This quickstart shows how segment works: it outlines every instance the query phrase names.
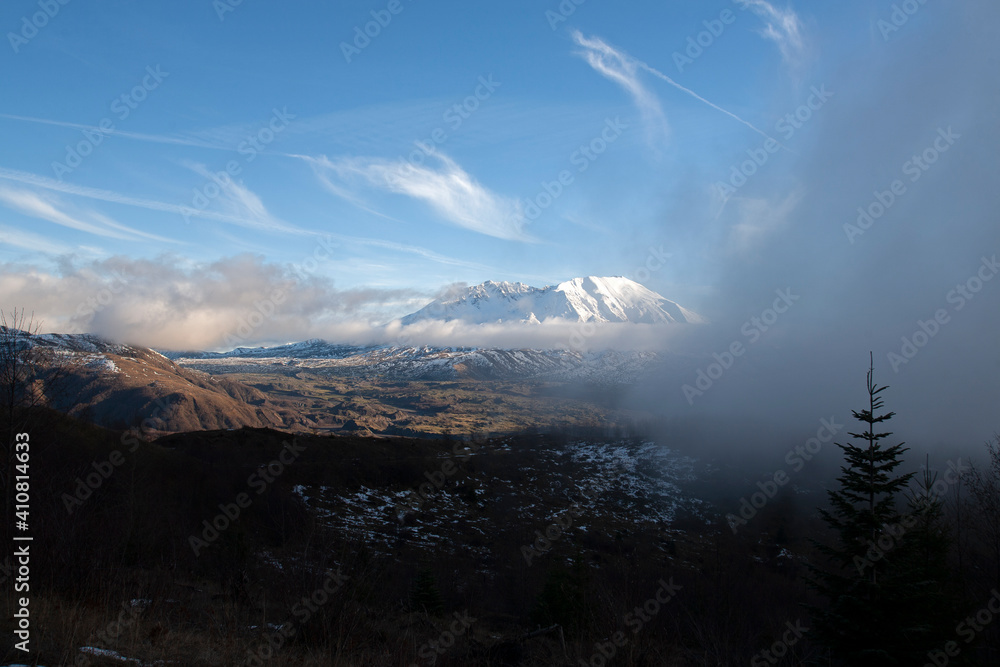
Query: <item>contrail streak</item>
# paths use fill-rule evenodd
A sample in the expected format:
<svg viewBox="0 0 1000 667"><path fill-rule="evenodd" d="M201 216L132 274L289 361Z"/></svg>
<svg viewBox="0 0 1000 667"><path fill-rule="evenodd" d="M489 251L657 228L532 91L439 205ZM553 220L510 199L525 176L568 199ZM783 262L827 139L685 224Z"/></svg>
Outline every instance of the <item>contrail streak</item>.
<svg viewBox="0 0 1000 667"><path fill-rule="evenodd" d="M789 150L771 136L735 114L717 105L678 83L665 74L643 62L609 45L598 37L586 38L578 31L573 31L572 36L577 44L587 49L586 55L591 65L600 72L622 85L636 97L641 107L655 106L653 102L647 99L648 95L639 83L635 74L636 68L640 68L716 110L729 116L767 139L774 141L783 149ZM611 58L618 63L617 69L603 60L602 55Z"/></svg>
<svg viewBox="0 0 1000 667"><path fill-rule="evenodd" d="M637 65L651 74L661 79L698 100L738 121L762 136L775 142L784 149L789 150L778 141L752 124L733 113L713 103L675 81L670 77L641 61L636 60Z"/></svg>
<svg viewBox="0 0 1000 667"><path fill-rule="evenodd" d="M143 141L221 150L231 150L231 148L191 139L147 134L120 130L116 128L107 133L100 127L72 122L30 117L8 114L0 114L0 118L71 128L96 132L110 136L120 136L126 138Z"/></svg>

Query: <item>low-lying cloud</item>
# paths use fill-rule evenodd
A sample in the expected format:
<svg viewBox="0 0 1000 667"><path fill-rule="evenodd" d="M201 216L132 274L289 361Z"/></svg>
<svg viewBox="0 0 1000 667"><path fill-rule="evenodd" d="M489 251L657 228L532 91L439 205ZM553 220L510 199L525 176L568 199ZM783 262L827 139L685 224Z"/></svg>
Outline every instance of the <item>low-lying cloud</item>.
<svg viewBox="0 0 1000 667"><path fill-rule="evenodd" d="M338 289L331 281L317 276L300 276L289 267L267 262L259 256L246 254L201 264L166 255L154 260L133 260L120 256L79 265L66 261L56 271L0 264L0 293L4 294L3 309L29 307L43 332L92 333L114 340L167 350L227 350L240 347L280 344L314 338L349 344L426 345L448 347L489 347L594 350L610 349L663 350L694 325L591 324L553 320L533 325L509 324L477 325L429 320L403 327L397 317L422 308L436 296L412 290L371 288Z"/></svg>
<svg viewBox="0 0 1000 667"><path fill-rule="evenodd" d="M116 340L164 349L210 349L299 340L326 331L350 333L367 329L366 319L386 319L385 310L414 299L418 293L409 290L337 289L330 281L317 277L299 278L287 268L253 255L239 255L208 263L194 263L170 255L147 261L116 257L80 265L65 262L57 271L10 265L0 265L0 294L4 294L2 308L27 307L46 332L93 333Z"/></svg>

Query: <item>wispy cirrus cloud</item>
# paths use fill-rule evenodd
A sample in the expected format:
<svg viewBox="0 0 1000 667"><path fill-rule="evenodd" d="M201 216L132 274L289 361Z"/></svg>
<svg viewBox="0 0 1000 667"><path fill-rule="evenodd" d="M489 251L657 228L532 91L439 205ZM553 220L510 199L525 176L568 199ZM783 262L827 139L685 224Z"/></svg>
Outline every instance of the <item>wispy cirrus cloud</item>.
<svg viewBox="0 0 1000 667"><path fill-rule="evenodd" d="M478 263L443 255L421 247L384 240L335 234L323 234L323 235L347 244L372 247L397 252L411 254L440 264L474 269L478 271L493 272L496 268Z"/></svg>
<svg viewBox="0 0 1000 667"><path fill-rule="evenodd" d="M740 5L745 9L752 11L764 21L765 26L760 32L761 36L775 43L779 49L785 62L793 67L800 63L805 51L802 22L796 13L791 9L780 10L765 0L739 0Z"/></svg>
<svg viewBox="0 0 1000 667"><path fill-rule="evenodd" d="M638 71L641 63L609 45L598 37L585 38L580 31L574 31L570 34L574 42L584 50L577 53L582 56L594 70L624 88L632 97L642 116L651 140L665 140L669 135L669 124L657 98L640 80Z"/></svg>
<svg viewBox="0 0 1000 667"><path fill-rule="evenodd" d="M106 133L112 136L147 142L220 150L232 150L231 146L215 144L205 141L180 136L158 135L121 130L116 128L109 133L103 127L72 122L10 114L0 114L0 118L40 124L78 129L98 133L102 135Z"/></svg>
<svg viewBox="0 0 1000 667"><path fill-rule="evenodd" d="M0 202L8 208L32 217L50 222L61 226L104 237L130 241L143 240L152 240L169 243L176 243L177 241L138 230L122 224L96 211L73 210L55 197L20 188L0 187Z"/></svg>
<svg viewBox="0 0 1000 667"><path fill-rule="evenodd" d="M267 209L260 197L243 184L232 179L222 180L202 163L187 163L187 167L197 174L218 185L218 195L210 200L210 207L195 210L190 208L187 212L187 217L194 216L208 217L213 213L228 221L238 221L241 226L263 230L294 233L306 233L274 215Z"/></svg>
<svg viewBox="0 0 1000 667"><path fill-rule="evenodd" d="M72 184L28 172L0 167L0 180L6 180L51 191L150 210L176 214L182 216L195 217L273 232L305 235L309 232L273 218L265 220L253 219L228 212L222 212L207 208L203 210L194 208L189 204L168 203L141 197L136 197L109 190ZM252 210L256 205L252 198L244 194L237 197L243 197ZM238 206L229 206L228 211L238 210ZM236 189L246 189L237 184Z"/></svg>
<svg viewBox="0 0 1000 667"><path fill-rule="evenodd" d="M311 164L322 182L333 192L359 206L366 208L354 194L354 188L359 184L402 195L423 201L450 223L477 233L507 240L532 241L524 229L525 220L518 202L494 193L480 183L453 160L440 152L432 152L429 157L439 163L436 168L426 164L418 165L405 161L363 157L348 157L335 159L300 156ZM337 176L337 183L330 179L330 175Z"/></svg>
<svg viewBox="0 0 1000 667"><path fill-rule="evenodd" d="M643 116L652 140L659 135L666 139L668 129L666 118L657 100L648 89L643 86L638 77L638 71L642 70L668 83L672 86L714 109L732 118L769 140L770 136L739 116L723 108L681 85L665 74L642 61L638 60L611 46L598 37L585 38L579 31L573 31L572 35L575 42L586 49L581 53L594 69L606 77L622 85L633 97Z"/></svg>
<svg viewBox="0 0 1000 667"><path fill-rule="evenodd" d="M49 237L36 234L20 229L0 226L0 247L6 245L32 251L55 255L64 255L76 252L82 248L74 248L70 246L53 240ZM85 248L89 254L97 254L96 249L92 248Z"/></svg>

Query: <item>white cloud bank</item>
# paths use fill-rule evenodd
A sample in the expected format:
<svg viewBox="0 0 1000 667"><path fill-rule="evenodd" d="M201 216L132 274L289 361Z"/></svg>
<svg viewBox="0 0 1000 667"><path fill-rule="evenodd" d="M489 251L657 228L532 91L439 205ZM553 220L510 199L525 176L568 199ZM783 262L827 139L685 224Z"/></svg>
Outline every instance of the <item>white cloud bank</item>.
<svg viewBox="0 0 1000 667"><path fill-rule="evenodd" d="M682 325L607 324L596 326L554 320L538 325L471 325L460 322L423 321L403 328L397 319L383 325L390 317L419 309L433 298L415 291L366 288L339 290L330 281L316 277L299 279L286 267L268 263L256 255L240 255L200 265L167 255L152 261L115 257L51 271L12 265L0 265L0 309L25 308L41 323L43 332L94 333L111 339L161 349L184 350L220 350L243 346L271 345L316 338L342 343L598 350L603 349L655 350L665 348L667 339L693 327Z"/></svg>

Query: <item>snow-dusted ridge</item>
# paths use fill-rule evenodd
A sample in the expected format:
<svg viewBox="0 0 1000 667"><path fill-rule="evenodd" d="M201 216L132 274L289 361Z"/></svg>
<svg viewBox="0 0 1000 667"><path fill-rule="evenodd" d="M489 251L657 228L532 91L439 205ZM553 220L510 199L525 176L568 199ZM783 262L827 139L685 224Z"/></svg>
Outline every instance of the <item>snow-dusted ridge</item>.
<svg viewBox="0 0 1000 667"><path fill-rule="evenodd" d="M462 321L473 324L512 323L538 324L547 321L590 322L624 322L650 324L671 323L705 323L704 318L638 283L624 277L590 277L571 279L558 285L538 288L519 283L488 281L448 295L401 319L401 324L408 325L427 320Z"/></svg>
<svg viewBox="0 0 1000 667"><path fill-rule="evenodd" d="M211 373L261 373L277 367L365 377L379 377L397 380L447 380L463 378L518 380L577 381L617 384L627 384L648 373L666 370L667 359L660 353L649 351L619 351L611 350L588 352L560 349L541 350L529 349L508 349L374 346L370 347L354 347L314 341L310 346L291 345L269 348L240 349L222 353L167 352L179 365Z"/></svg>

